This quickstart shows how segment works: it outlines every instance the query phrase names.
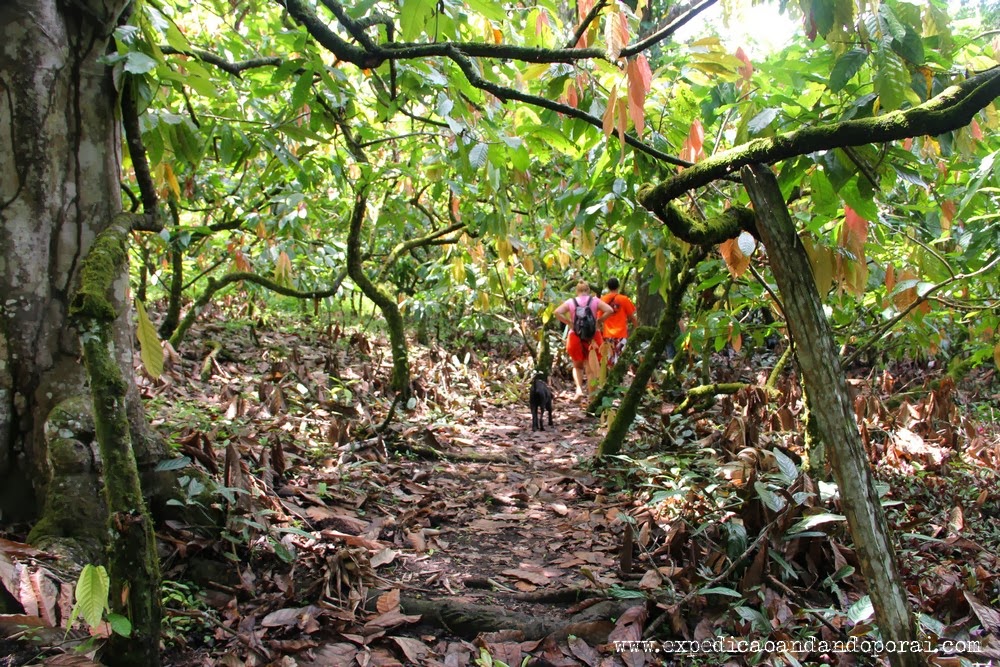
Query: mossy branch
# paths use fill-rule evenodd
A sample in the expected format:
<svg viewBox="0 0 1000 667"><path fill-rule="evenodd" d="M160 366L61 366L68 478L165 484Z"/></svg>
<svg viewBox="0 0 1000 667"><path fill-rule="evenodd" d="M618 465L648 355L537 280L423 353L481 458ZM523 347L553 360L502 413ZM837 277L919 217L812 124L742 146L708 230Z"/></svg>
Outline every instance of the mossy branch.
<svg viewBox="0 0 1000 667"><path fill-rule="evenodd" d="M131 619L134 633L128 639L114 634L109 640L109 653L117 665L158 665L161 612L159 594L160 572L152 523L143 497L136 460L133 452L127 404L128 383L115 355L115 328L119 313L114 292L127 276L127 250L130 216L115 216L107 228L98 235L81 265L81 286L71 301L70 320L79 333L91 395L96 439L103 467L104 488L108 510L108 566L111 582L111 610Z"/></svg>
<svg viewBox="0 0 1000 667"><path fill-rule="evenodd" d="M756 139L727 151L721 152L656 185L643 189L639 194L640 204L666 221L670 202L686 192L734 174L743 166L753 164L769 164L785 159L818 151L892 141L927 135L935 136L963 127L971 122L974 115L1000 96L1000 67L994 67L947 88L938 95L924 103L907 110L894 111L874 118L854 119L822 126L809 127L772 137Z"/></svg>
<svg viewBox="0 0 1000 667"><path fill-rule="evenodd" d="M693 405L706 399L719 395L732 395L743 389L752 388L759 386L749 383L736 382L732 383L716 383L697 386L688 390L683 401L674 409L673 414L681 414ZM761 387L767 394L769 398L775 398L779 392L765 385Z"/></svg>
<svg viewBox="0 0 1000 667"><path fill-rule="evenodd" d="M663 222L674 235L688 243L695 245L716 245L737 236L744 230L756 235L755 220L753 212L749 208L735 207L725 210L720 216L710 219L698 220L684 213L671 203L665 208Z"/></svg>

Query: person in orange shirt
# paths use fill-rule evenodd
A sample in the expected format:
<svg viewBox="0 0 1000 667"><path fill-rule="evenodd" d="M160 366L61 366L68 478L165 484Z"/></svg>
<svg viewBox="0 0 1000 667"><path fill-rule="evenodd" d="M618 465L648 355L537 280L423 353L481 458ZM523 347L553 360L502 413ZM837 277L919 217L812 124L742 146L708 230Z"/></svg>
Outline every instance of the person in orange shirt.
<svg viewBox="0 0 1000 667"><path fill-rule="evenodd" d="M613 366L617 361L625 347L628 334L628 326L636 327L638 323L636 316L636 307L630 299L619 292L619 280L613 277L607 280L608 292L601 297L602 301L610 306L614 312L603 320L603 336L610 348L608 359L609 366Z"/></svg>

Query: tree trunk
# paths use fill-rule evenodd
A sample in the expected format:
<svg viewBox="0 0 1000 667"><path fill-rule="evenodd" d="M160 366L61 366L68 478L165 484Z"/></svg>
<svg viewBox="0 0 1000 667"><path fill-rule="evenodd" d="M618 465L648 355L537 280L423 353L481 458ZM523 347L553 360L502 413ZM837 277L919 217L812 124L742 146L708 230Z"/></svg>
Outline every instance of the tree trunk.
<svg viewBox="0 0 1000 667"><path fill-rule="evenodd" d="M351 220L347 246L348 258L348 274L361 290L379 309L386 321L392 354L393 369L390 386L406 402L410 396L410 374L408 362L408 351L403 318L396 301L386 290L372 282L366 274L362 263L361 232L366 212L367 191L363 190L357 194Z"/></svg>
<svg viewBox="0 0 1000 667"><path fill-rule="evenodd" d="M829 457L849 527L870 592L879 628L884 641L907 642L906 647L916 646L916 633L911 620L906 593L899 576L893 545L850 404L846 382L830 328L825 316L806 253L789 215L776 180L768 167L753 165L741 169L741 176L755 207L758 231L763 240L784 305L784 310L805 386L809 392L811 413L821 438L829 447ZM900 651L887 654L893 667L917 666L923 663L920 652Z"/></svg>
<svg viewBox="0 0 1000 667"><path fill-rule="evenodd" d="M118 216L119 220L101 233L83 260L81 271L81 286L73 298L70 312L71 320L80 335L91 389L95 438L103 465L104 487L108 513L105 523L109 542L107 556L110 579L110 610L132 621L131 636L114 633L109 637L105 659L113 667L154 667L158 665L161 615L159 566L153 525L142 494L139 472L132 447L127 406L128 381L114 355L115 343L114 327L119 309L108 299L127 285L127 251L129 224L128 217Z"/></svg>
<svg viewBox="0 0 1000 667"><path fill-rule="evenodd" d="M92 518L103 513L95 486L99 468L79 340L67 320L70 295L78 288L80 265L98 235L121 209L120 172L121 137L116 119L116 95L108 68L97 60L105 54L114 27L127 3L123 0L60 2L56 0L5 0L0 8L0 167L0 359L0 519L30 521L45 513L33 532L33 538L86 536L84 554L94 539L100 544L105 524ZM114 325L114 350L126 382L127 407L138 459L146 463L160 456L155 442L148 439L132 374L132 335L124 280L115 296L119 316ZM64 484L63 474L75 475L73 494Z"/></svg>
<svg viewBox="0 0 1000 667"><path fill-rule="evenodd" d="M598 457L611 456L618 453L634 420L649 381L660 362L668 344L674 340L681 314L681 305L685 293L694 278L697 265L706 255L705 246L693 246L679 261L679 266L676 273L670 276L665 305L659 322L645 355L636 369L634 378L619 407L597 452Z"/></svg>

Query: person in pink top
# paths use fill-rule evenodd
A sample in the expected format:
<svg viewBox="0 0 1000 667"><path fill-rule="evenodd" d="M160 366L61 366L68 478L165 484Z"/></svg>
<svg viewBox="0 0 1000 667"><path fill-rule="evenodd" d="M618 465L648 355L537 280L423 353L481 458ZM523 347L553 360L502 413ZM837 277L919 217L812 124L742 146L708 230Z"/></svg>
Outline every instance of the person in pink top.
<svg viewBox="0 0 1000 667"><path fill-rule="evenodd" d="M600 331L600 323L608 316L614 313L614 308L592 295L589 284L583 280L577 284L575 297L567 300L557 307L553 314L561 322L567 325L570 329L566 350L573 364L573 377L576 388L576 398L584 397L583 380L585 372L585 363L589 361L591 351L595 351L595 356L599 362L600 347L603 341ZM596 329L589 340L581 338L574 329L574 321L578 307L590 308L596 321ZM596 364L592 364L588 377L593 383Z"/></svg>

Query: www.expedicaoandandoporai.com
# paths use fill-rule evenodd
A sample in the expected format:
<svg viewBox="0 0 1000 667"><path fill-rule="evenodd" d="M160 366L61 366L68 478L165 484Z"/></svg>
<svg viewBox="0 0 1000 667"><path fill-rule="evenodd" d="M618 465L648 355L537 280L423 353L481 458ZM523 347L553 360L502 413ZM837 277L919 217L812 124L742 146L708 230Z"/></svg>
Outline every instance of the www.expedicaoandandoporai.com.
<svg viewBox="0 0 1000 667"><path fill-rule="evenodd" d="M760 653L775 654L790 653L794 655L850 653L875 657L892 653L915 653L974 656L981 653L982 647L980 642L975 640L956 640L895 642L853 637L846 640L824 640L812 638L801 640L756 640L717 637L703 640L674 640L656 641L652 640L614 641L616 653L641 652L656 654L672 654L678 656L690 656L725 653L754 654ZM972 664L989 665L989 661Z"/></svg>

